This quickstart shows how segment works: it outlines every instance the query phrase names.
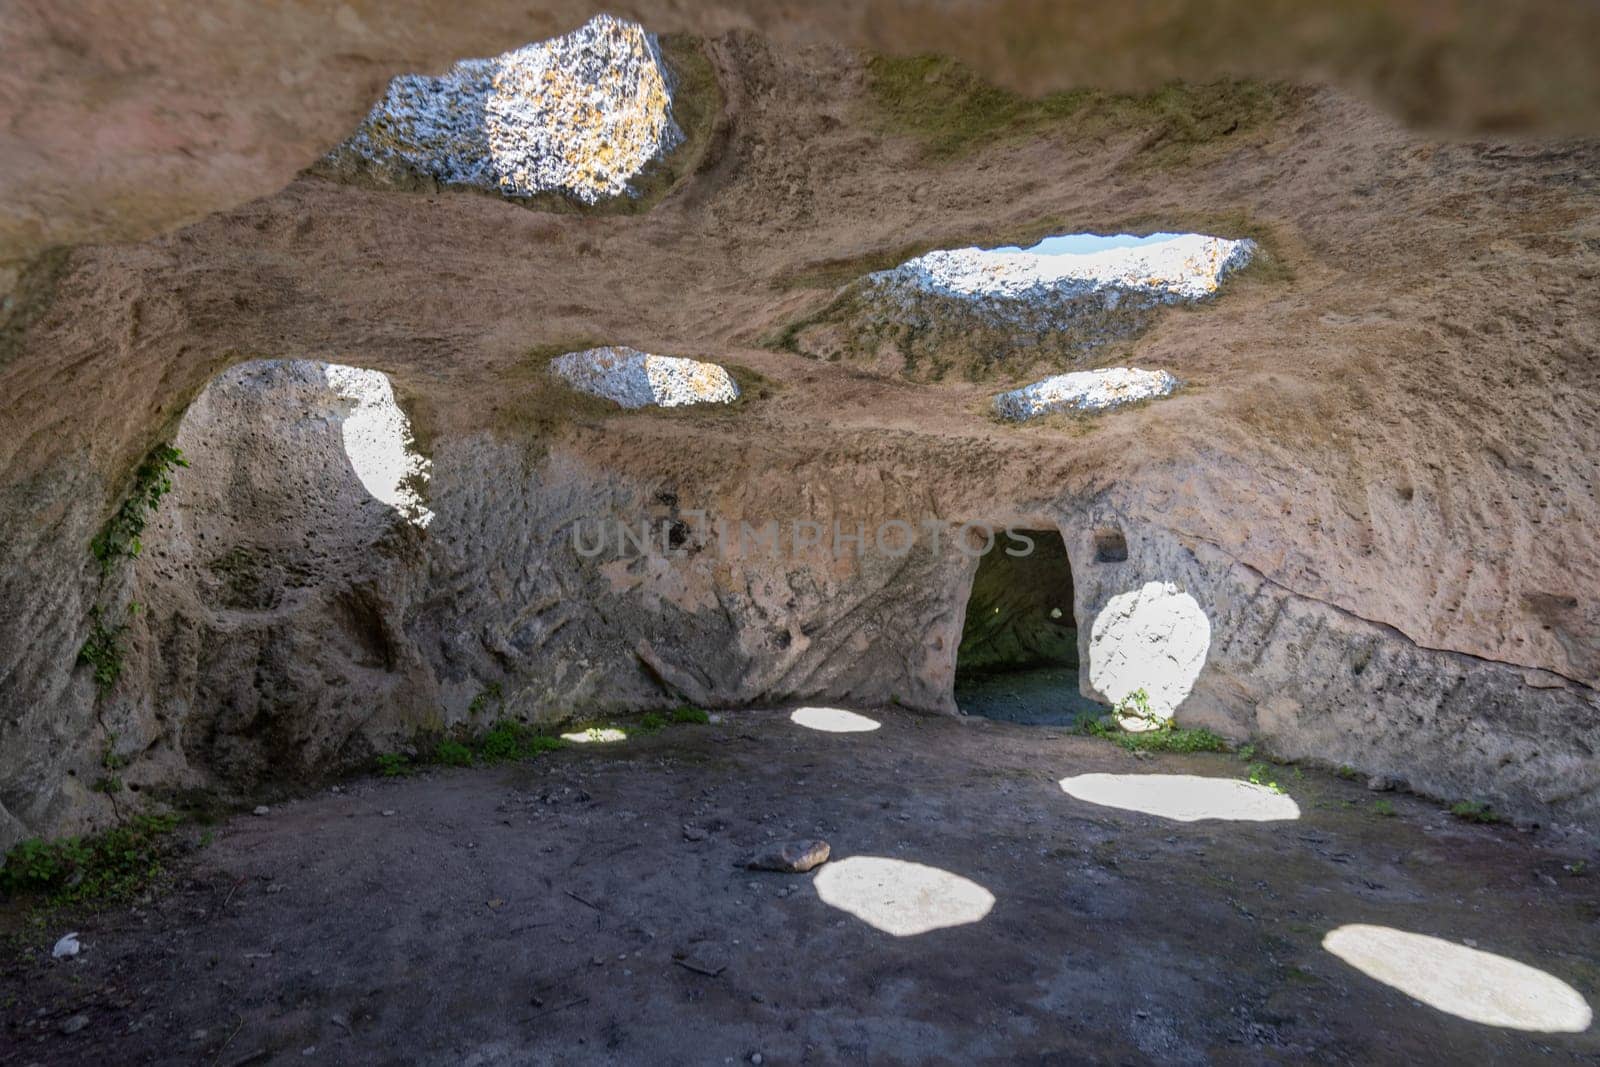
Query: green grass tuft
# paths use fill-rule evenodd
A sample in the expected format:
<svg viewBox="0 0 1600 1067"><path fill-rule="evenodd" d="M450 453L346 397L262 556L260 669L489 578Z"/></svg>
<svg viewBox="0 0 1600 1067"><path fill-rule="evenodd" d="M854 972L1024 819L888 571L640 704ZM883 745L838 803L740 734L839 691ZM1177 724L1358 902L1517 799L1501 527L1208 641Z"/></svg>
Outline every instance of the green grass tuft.
<svg viewBox="0 0 1600 1067"><path fill-rule="evenodd" d="M50 904L102 903L132 897L162 874L171 851L170 835L180 821L177 815L137 815L127 822L96 834L48 841L38 838L21 841L6 854L4 866L0 866L0 889L8 895L31 895L43 897Z"/></svg>
<svg viewBox="0 0 1600 1067"><path fill-rule="evenodd" d="M510 720L501 720L489 731L480 738L476 746L478 754L485 762L495 763L525 758L564 747L564 742L560 738L539 733L528 725Z"/></svg>
<svg viewBox="0 0 1600 1067"><path fill-rule="evenodd" d="M444 740L437 745L434 752L434 761L445 766L470 766L473 761L473 751L468 746L455 741Z"/></svg>
<svg viewBox="0 0 1600 1067"><path fill-rule="evenodd" d="M1275 793L1282 794L1286 791L1272 778L1272 769L1268 764L1258 762L1250 765L1247 770L1250 783L1266 788Z"/></svg>
<svg viewBox="0 0 1600 1067"><path fill-rule="evenodd" d="M672 722L680 724L707 724L711 721L709 714L706 710L689 705L683 705L673 710L671 714Z"/></svg>
<svg viewBox="0 0 1600 1067"><path fill-rule="evenodd" d="M403 753L384 753L377 756L376 761L377 769L380 776L387 778L396 778L406 776L412 772L411 759Z"/></svg>
<svg viewBox="0 0 1600 1067"><path fill-rule="evenodd" d="M1480 802L1464 800L1453 804L1449 810L1453 816L1464 821L1486 824L1493 824L1505 822L1505 817L1494 811L1491 806Z"/></svg>
<svg viewBox="0 0 1600 1067"><path fill-rule="evenodd" d="M561 737L539 734L527 738L524 742L523 749L525 755L535 755L555 751L565 747L566 743Z"/></svg>
<svg viewBox="0 0 1600 1067"><path fill-rule="evenodd" d="M1142 732L1130 732L1106 726L1092 719L1085 723L1085 731L1093 736L1112 741L1131 752L1167 752L1184 753L1207 752L1226 752L1229 746L1224 738L1205 728L1178 728L1167 721L1166 725Z"/></svg>

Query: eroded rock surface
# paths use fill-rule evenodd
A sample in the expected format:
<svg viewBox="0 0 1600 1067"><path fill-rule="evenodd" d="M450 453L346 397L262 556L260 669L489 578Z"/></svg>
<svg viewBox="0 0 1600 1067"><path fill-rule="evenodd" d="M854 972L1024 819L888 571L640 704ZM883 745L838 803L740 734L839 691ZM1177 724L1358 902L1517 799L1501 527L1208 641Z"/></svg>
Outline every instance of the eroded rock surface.
<svg viewBox="0 0 1600 1067"><path fill-rule="evenodd" d="M675 147L684 137L672 117L669 77L656 39L635 22L600 14L570 34L525 46L493 58L464 60L442 76L404 75L393 79L383 99L335 156L345 152L379 165L409 169L445 184L471 186L518 198L556 191L588 205L629 192L629 183L648 163Z"/></svg>
<svg viewBox="0 0 1600 1067"><path fill-rule="evenodd" d="M70 830L111 818L108 800L92 790L111 729L132 783L248 784L271 772L307 779L432 726L470 722L474 700L500 686L488 713L548 721L690 701L724 709L789 702L949 711L963 601L976 566L947 533L967 520L1061 529L1073 569L1080 659L1092 675L1094 620L1113 599L1158 581L1192 597L1210 624L1210 646L1176 720L1206 724L1272 751L1403 777L1438 797L1479 799L1539 818L1598 823L1594 753L1600 664L1600 513L1600 364L1593 360L1600 310L1596 143L1435 142L1334 91L1298 90L1279 113L1171 156L1167 118L1133 109L1087 133L1068 118L938 157L880 106L869 58L829 47L794 49L742 31L705 44L725 97L712 147L650 210L624 218L528 210L495 197L406 195L310 178L160 239L72 248L43 264L0 342L0 727L0 837ZM1186 387L1158 404L1019 428L989 418L995 386L949 373L932 385L804 358L763 344L797 320L818 319L842 287L919 247L1030 241L1063 221L1108 232L1144 226L1258 234L1276 266L1231 277L1219 298L1157 315L1114 361L1169 370ZM145 539L145 556L103 578L88 546L129 492L132 473L230 365L260 354L383 369L406 402L433 468L422 531L370 494L346 459L338 420L350 409L324 381L288 382L306 399L293 418L236 394L240 418L214 416ZM541 353L577 350L596 337L753 369L744 404L663 412L586 404L552 381ZM848 533L892 519L946 530L905 555L719 549L710 522L807 522ZM123 674L103 696L79 659L96 607L122 610L131 599L150 606L128 621ZM578 552L573 530L644 518L673 553Z"/></svg>

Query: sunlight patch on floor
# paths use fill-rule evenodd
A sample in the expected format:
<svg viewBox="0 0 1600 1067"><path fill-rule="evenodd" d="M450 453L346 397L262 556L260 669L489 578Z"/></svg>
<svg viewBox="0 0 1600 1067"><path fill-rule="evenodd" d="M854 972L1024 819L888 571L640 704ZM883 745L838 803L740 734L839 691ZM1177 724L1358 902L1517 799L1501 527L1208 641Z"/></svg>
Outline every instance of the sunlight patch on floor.
<svg viewBox="0 0 1600 1067"><path fill-rule="evenodd" d="M843 709L824 707L802 707L790 714L790 721L797 725L819 731L836 733L867 732L879 729L881 724L874 719Z"/></svg>
<svg viewBox="0 0 1600 1067"><path fill-rule="evenodd" d="M608 727L593 727L583 730L560 735L563 740L573 743L609 743L627 740L627 733L620 728Z"/></svg>
<svg viewBox="0 0 1600 1067"><path fill-rule="evenodd" d="M1300 809L1292 798L1268 787L1236 779L1177 774L1133 774L1095 773L1063 778L1059 784L1064 793L1084 802L1187 822L1211 819L1242 821L1274 821L1299 819Z"/></svg>
<svg viewBox="0 0 1600 1067"><path fill-rule="evenodd" d="M1592 1010L1578 991L1550 974L1508 958L1429 936L1381 926L1350 924L1331 931L1323 939L1323 948L1362 973L1438 1010L1472 1022L1516 1030L1552 1033L1575 1033L1587 1030L1592 1021Z"/></svg>
<svg viewBox="0 0 1600 1067"><path fill-rule="evenodd" d="M876 929L898 937L914 936L934 930L978 922L989 913L996 899L988 890L968 879L936 867L886 857L856 856L828 863L815 876L813 884L820 899L829 906L843 910Z"/></svg>

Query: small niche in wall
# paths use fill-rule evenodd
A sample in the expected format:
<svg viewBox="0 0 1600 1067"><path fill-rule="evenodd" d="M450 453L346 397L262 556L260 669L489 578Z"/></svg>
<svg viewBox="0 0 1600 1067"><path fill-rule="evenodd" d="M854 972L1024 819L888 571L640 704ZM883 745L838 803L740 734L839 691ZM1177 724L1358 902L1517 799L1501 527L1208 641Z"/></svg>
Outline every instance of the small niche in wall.
<svg viewBox="0 0 1600 1067"><path fill-rule="evenodd" d="M1128 560L1128 550L1126 538L1119 527L1102 527L1094 533L1095 563L1118 563Z"/></svg>

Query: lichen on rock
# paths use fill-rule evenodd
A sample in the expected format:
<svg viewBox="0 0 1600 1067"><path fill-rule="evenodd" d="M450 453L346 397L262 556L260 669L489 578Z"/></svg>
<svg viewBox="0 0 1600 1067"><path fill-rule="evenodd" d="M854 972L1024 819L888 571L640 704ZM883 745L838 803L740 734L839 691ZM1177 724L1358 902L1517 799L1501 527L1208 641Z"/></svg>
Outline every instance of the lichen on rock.
<svg viewBox="0 0 1600 1067"><path fill-rule="evenodd" d="M444 184L477 187L517 198L557 192L589 205L630 192L629 183L649 162L676 147L684 138L672 115L671 81L656 38L631 21L600 14L570 34L519 48L493 58L463 60L442 76L404 75L396 78L356 132L335 154L350 153L371 163L412 168Z"/></svg>
<svg viewBox="0 0 1600 1067"><path fill-rule="evenodd" d="M1178 386L1178 380L1167 371L1118 367L1052 376L1024 387L995 396L993 404L996 414L1007 420L1022 421L1049 414L1068 411L1092 413L1148 399L1170 395Z"/></svg>
<svg viewBox="0 0 1600 1067"><path fill-rule="evenodd" d="M578 390L609 400L629 409L651 406L672 407L711 403L727 404L739 399L739 389L729 372L718 364L676 357L656 356L624 346L596 348L564 354L551 362L551 370Z"/></svg>

